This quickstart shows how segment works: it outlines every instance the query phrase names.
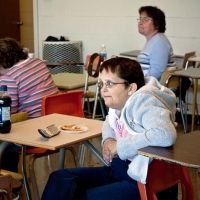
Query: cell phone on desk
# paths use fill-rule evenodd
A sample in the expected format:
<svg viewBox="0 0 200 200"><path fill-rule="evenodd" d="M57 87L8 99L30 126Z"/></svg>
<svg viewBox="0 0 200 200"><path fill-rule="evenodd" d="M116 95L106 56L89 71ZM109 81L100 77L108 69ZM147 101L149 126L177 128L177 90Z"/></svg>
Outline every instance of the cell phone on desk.
<svg viewBox="0 0 200 200"><path fill-rule="evenodd" d="M50 138L55 136L59 134L60 132L60 130L53 124L49 126L44 129L38 129L38 131L42 136L46 138Z"/></svg>

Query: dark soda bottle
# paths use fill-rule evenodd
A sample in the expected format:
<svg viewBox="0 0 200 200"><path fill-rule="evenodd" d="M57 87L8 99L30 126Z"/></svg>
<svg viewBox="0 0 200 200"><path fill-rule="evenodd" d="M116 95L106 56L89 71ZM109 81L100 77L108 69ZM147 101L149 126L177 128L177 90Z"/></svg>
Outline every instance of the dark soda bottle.
<svg viewBox="0 0 200 200"><path fill-rule="evenodd" d="M11 129L11 123L10 119L11 111L11 102L12 104L11 98L8 93L7 90L7 86L5 85L1 85L0 90L0 133L9 133Z"/></svg>

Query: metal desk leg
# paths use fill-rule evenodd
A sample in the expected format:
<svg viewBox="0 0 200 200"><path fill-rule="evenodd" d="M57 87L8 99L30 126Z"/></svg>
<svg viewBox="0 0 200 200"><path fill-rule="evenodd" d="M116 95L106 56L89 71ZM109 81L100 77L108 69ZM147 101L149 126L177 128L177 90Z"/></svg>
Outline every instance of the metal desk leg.
<svg viewBox="0 0 200 200"><path fill-rule="evenodd" d="M65 148L61 148L59 152L59 164L58 169L63 169L64 167L65 153L65 151L66 153Z"/></svg>
<svg viewBox="0 0 200 200"><path fill-rule="evenodd" d="M26 194L28 200L31 200L30 191L28 184L26 173L26 166L25 168L26 164L26 146L22 145L22 168L23 180L25 188Z"/></svg>
<svg viewBox="0 0 200 200"><path fill-rule="evenodd" d="M34 154L33 157L32 155L29 161L29 171L32 187L34 196L34 200L40 200L38 189L35 175L34 170L34 162L37 157L38 156Z"/></svg>
<svg viewBox="0 0 200 200"><path fill-rule="evenodd" d="M188 133L187 123L186 122L183 111L182 98L181 88L182 84L182 77L180 77L179 81L180 79L179 92L179 103L181 114L183 125L184 129L184 133Z"/></svg>
<svg viewBox="0 0 200 200"><path fill-rule="evenodd" d="M196 106L197 91L198 83L198 79L195 79L194 82L194 86L193 99L193 103L192 116L192 120L191 131L195 130L194 129L195 114Z"/></svg>
<svg viewBox="0 0 200 200"><path fill-rule="evenodd" d="M101 163L107 166L109 165L105 162L105 161L102 156L94 146L88 141L85 141L83 142L88 149L101 161Z"/></svg>

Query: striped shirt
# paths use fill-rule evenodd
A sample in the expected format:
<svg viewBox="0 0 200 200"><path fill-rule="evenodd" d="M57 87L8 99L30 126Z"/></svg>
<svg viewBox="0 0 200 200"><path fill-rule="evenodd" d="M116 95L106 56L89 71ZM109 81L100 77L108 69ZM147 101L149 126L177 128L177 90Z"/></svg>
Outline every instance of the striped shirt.
<svg viewBox="0 0 200 200"><path fill-rule="evenodd" d="M166 36L162 33L158 33L155 35L149 40L145 43L145 45L138 56L137 59L141 66L144 74L144 76L151 76L155 77L159 81L163 72L167 69L175 69L176 67L175 57L173 51L172 47L169 41Z"/></svg>
<svg viewBox="0 0 200 200"><path fill-rule="evenodd" d="M10 68L8 72L0 77L0 85L7 85L9 95L11 96L12 102L11 109L11 113L23 112L24 111L28 113L28 118L33 118L41 116L41 106L42 98L46 96L52 95L58 93L58 89L52 79L49 70L44 63L39 59L35 59L29 58L17 64Z"/></svg>

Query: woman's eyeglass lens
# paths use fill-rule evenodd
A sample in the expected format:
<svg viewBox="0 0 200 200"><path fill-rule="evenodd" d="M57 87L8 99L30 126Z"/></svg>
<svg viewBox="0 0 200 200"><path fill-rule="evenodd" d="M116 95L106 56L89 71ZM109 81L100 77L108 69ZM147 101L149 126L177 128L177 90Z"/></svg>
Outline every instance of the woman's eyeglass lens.
<svg viewBox="0 0 200 200"><path fill-rule="evenodd" d="M104 83L101 81L99 82L97 82L97 87L98 85L99 89L102 89L103 86L107 87L105 88L110 88L114 86L116 84L129 84L127 83L129 82L125 81L121 83L113 83L115 82L108 81Z"/></svg>
<svg viewBox="0 0 200 200"><path fill-rule="evenodd" d="M144 17L145 18L141 18L137 19L138 22L142 22L145 23L149 21L150 20L152 20L152 18Z"/></svg>

